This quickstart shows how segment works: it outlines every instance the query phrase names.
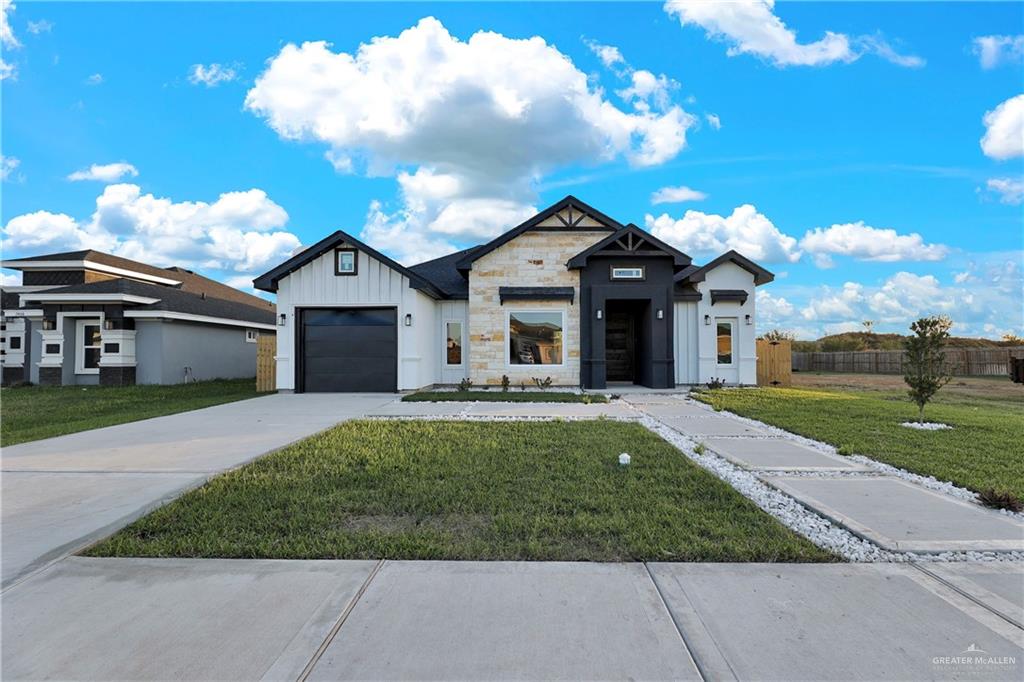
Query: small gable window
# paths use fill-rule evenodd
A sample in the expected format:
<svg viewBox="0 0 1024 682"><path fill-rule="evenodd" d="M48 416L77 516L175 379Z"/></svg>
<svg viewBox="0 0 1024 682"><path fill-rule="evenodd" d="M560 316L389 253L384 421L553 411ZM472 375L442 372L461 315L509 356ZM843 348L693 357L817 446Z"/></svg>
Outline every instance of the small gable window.
<svg viewBox="0 0 1024 682"><path fill-rule="evenodd" d="M348 248L335 249L335 267L336 275L341 276L353 276L357 274L357 250Z"/></svg>
<svg viewBox="0 0 1024 682"><path fill-rule="evenodd" d="M644 267L639 266L637 267L611 267L611 280L645 280L645 274Z"/></svg>

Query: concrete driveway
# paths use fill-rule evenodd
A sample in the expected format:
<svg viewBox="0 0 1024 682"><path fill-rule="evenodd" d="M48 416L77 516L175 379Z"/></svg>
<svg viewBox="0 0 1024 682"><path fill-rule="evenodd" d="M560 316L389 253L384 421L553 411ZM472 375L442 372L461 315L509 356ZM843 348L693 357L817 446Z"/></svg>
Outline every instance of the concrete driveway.
<svg viewBox="0 0 1024 682"><path fill-rule="evenodd" d="M202 409L7 447L2 451L2 498L0 516L2 551L2 583L5 587L45 565L83 547L219 473L326 428L338 422L363 415L398 399L395 394L276 394Z"/></svg>

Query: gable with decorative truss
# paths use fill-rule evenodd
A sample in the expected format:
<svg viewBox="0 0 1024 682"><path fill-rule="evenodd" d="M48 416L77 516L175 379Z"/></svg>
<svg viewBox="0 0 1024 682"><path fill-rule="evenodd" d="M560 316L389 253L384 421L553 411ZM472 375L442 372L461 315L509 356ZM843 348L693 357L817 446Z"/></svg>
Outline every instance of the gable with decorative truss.
<svg viewBox="0 0 1024 682"><path fill-rule="evenodd" d="M568 269L577 269L586 267L589 258L597 256L672 257L675 265L680 268L691 264L691 258L686 254L663 242L635 225L630 224L579 253L568 261Z"/></svg>

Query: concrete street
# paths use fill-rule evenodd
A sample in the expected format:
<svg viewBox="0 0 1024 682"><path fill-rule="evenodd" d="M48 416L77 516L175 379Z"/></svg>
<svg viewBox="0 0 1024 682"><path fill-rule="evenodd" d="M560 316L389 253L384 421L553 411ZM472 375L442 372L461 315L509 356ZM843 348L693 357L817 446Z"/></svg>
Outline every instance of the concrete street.
<svg viewBox="0 0 1024 682"><path fill-rule="evenodd" d="M100 559L69 557L9 589L2 597L3 679L605 679L764 679L813 680L944 679L1017 680L1024 674L1024 631L1005 616L1004 609L1024 610L1024 572L1020 565L958 564L954 586L911 565L641 564L474 562L419 562ZM960 656L981 662L950 662Z"/></svg>
<svg viewBox="0 0 1024 682"><path fill-rule="evenodd" d="M2 452L2 500L0 504L0 540L2 544L2 582L4 587L44 565L92 543L212 476L374 408L396 400L393 394L307 394L299 395L273 395L7 447Z"/></svg>

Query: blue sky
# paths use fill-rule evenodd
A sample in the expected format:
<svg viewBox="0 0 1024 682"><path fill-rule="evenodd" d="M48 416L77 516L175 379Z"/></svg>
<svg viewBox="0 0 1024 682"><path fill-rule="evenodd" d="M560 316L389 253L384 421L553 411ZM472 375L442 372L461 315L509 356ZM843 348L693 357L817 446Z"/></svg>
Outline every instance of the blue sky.
<svg viewBox="0 0 1024 682"><path fill-rule="evenodd" d="M949 313L962 335L1024 334L1022 291L1024 120L1024 10L1019 3L748 3L719 7L687 3L382 4L148 3L57 4L4 1L2 108L2 236L5 257L80 248L98 248L160 264L181 264L241 286L291 253L340 227L409 264L488 239L570 192L623 222L636 222L702 261L734 247L778 274L759 294L760 326L792 329L805 338L875 320L877 330L901 331L920 314Z"/></svg>

